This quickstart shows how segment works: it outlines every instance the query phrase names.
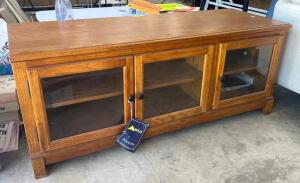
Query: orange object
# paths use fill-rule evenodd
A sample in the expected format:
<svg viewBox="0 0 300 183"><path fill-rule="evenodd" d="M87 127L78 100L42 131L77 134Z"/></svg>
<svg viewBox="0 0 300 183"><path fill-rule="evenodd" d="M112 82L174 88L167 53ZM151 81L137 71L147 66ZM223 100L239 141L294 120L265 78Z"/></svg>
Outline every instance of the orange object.
<svg viewBox="0 0 300 183"><path fill-rule="evenodd" d="M137 10L142 11L148 14L159 14L160 12L160 6L157 5L143 0L135 0L128 4L129 7Z"/></svg>

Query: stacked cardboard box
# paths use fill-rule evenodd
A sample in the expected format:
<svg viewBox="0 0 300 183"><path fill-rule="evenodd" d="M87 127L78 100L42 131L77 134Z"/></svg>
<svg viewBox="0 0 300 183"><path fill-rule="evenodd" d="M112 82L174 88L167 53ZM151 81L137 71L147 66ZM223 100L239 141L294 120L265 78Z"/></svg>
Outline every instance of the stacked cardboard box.
<svg viewBox="0 0 300 183"><path fill-rule="evenodd" d="M19 131L19 126L21 123L19 112L19 107L16 94L15 83L13 76L9 75L5 76L0 76L0 153L9 151L16 150L18 149Z"/></svg>

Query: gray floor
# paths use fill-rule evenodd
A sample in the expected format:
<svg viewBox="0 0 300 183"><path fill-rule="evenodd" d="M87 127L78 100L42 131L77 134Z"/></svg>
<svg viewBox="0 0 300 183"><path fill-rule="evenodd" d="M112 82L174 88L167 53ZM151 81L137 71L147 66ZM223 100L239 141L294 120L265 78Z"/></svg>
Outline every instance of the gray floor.
<svg viewBox="0 0 300 183"><path fill-rule="evenodd" d="M276 103L273 113L269 115L265 115L258 111L251 112L201 125L149 139L144 141L136 153L132 154L118 147L83 157L63 162L49 167L49 176L39 180L34 179L25 141L21 142L19 151L0 155L0 160L4 167L0 175L0 183L17 183L22 182L26 183L39 182L44 183L48 182L59 183L115 183L119 182L142 183L161 183L173 182L184 183L188 182L207 183L300 183L300 95L291 92L281 88L277 88L275 93Z"/></svg>

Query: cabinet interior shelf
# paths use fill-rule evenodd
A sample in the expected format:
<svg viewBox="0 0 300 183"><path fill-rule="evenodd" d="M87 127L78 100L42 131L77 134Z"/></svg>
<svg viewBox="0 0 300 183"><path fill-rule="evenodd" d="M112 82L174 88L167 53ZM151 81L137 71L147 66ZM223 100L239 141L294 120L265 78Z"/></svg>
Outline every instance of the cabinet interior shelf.
<svg viewBox="0 0 300 183"><path fill-rule="evenodd" d="M97 100L121 95L123 94L123 75L121 69L119 71L115 71L110 73L106 75L102 74L92 74L84 78L78 78L68 79L62 82L58 82L52 86L50 83L48 88L56 88L43 93L44 95L46 104L46 108L55 108L85 102ZM145 65L144 78L145 78L144 89L147 90L181 84L192 82L200 78L202 74L197 70L189 65L185 62L179 61L173 61L171 62L166 62L163 64L158 63L148 64ZM55 97L51 96L51 92L55 92L60 93L55 95ZM59 88L59 91L54 89Z"/></svg>
<svg viewBox="0 0 300 183"><path fill-rule="evenodd" d="M264 87L262 86L254 86L253 85L243 88L235 90L223 92L221 94L221 98L222 100L227 99L233 98L239 96L250 94L262 91L264 90Z"/></svg>
<svg viewBox="0 0 300 183"><path fill-rule="evenodd" d="M200 102L196 100L188 94L181 88L180 87L175 85L176 86L170 86L153 90L149 90L145 91L145 95L147 96L144 101L144 115L145 119L177 111L190 108L199 106ZM155 100L155 99L159 99L160 100Z"/></svg>
<svg viewBox="0 0 300 183"><path fill-rule="evenodd" d="M123 101L122 96L115 96L117 97L106 98L106 99L87 102L79 105L77 104L71 106L67 106L63 108L53 108L48 110L48 118L49 128L51 136L51 140L55 140L83 133L115 126L124 123L123 106ZM151 117L176 111L193 107L198 106L199 102L196 101L187 94L178 86L167 86L169 87L160 88L156 90L147 90L144 94L148 96L145 100L145 117ZM80 115L80 118L74 117L74 114ZM164 100L152 100L155 98L160 98ZM100 117L102 122L100 124L99 122ZM112 106L108 108L107 106Z"/></svg>
<svg viewBox="0 0 300 183"><path fill-rule="evenodd" d="M256 70L257 68L257 57L247 57L240 55L228 55L228 57L226 59L224 71L224 75L227 75L234 74L247 71Z"/></svg>
<svg viewBox="0 0 300 183"><path fill-rule="evenodd" d="M237 89L236 89L229 91L222 91L221 94L221 100L233 98L235 97L249 94L263 91L265 90L266 78L265 76L256 71L252 71L252 76L255 77L255 81L252 85L245 87Z"/></svg>

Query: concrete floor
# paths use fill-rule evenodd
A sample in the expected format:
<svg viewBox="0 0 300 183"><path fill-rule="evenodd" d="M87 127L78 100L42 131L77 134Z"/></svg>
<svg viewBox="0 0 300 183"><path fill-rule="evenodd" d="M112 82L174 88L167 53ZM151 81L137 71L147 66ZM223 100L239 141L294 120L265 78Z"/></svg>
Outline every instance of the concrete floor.
<svg viewBox="0 0 300 183"><path fill-rule="evenodd" d="M90 155L56 164L49 168L49 176L38 180L34 179L31 165L25 141L21 141L20 150L15 152L0 155L0 160L4 167L0 175L0 183L31 183L35 182L48 183L103 183L129 182L134 183L185 183L189 182L206 183L300 183L300 95L281 88L275 88L276 104L273 113L269 115L265 115L258 111L251 112L182 130L145 140L135 154L128 152L119 147L117 147Z"/></svg>

